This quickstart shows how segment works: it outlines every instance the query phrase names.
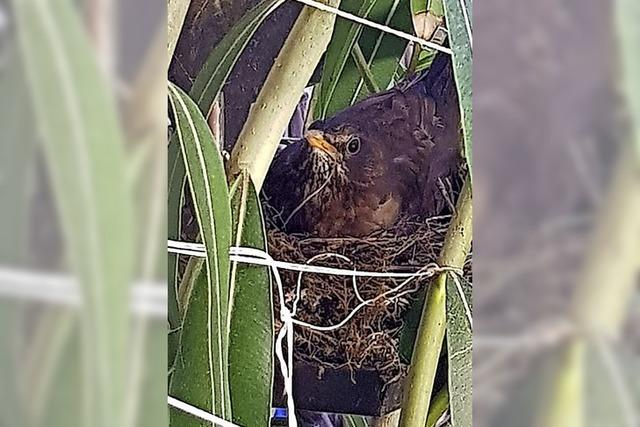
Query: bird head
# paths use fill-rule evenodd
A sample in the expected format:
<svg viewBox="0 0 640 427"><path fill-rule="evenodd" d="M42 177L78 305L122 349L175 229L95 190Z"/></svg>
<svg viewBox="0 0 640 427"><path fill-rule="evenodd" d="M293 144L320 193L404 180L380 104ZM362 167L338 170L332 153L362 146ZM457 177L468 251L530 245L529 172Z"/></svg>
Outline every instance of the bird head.
<svg viewBox="0 0 640 427"><path fill-rule="evenodd" d="M356 127L348 125L343 125L335 128L313 129L307 131L305 138L308 148L310 166L312 172L320 175L326 179L328 174L333 174L335 179L344 178L351 182L356 181L361 181L359 174L365 164L370 163L370 154L367 150L365 135Z"/></svg>

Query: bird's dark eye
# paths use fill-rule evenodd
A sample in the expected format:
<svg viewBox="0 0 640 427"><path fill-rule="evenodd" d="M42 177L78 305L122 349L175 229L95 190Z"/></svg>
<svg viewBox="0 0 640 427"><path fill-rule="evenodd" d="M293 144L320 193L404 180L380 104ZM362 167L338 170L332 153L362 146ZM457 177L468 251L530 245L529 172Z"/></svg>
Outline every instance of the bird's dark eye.
<svg viewBox="0 0 640 427"><path fill-rule="evenodd" d="M348 141L347 146L347 150L348 154L353 155L357 154L358 153L360 149L361 143L360 139L357 137L353 137Z"/></svg>

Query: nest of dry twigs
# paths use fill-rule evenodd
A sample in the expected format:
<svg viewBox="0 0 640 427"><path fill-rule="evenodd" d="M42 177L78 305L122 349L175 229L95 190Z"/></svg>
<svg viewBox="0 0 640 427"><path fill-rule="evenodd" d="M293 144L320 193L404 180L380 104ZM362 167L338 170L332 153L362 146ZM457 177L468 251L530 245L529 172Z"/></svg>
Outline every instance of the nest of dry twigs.
<svg viewBox="0 0 640 427"><path fill-rule="evenodd" d="M334 256L313 261L314 265L382 272L414 272L437 260L451 217L447 215L426 219L404 219L393 228L380 231L363 238L348 237L342 238L320 238L312 236L287 234L272 227L268 232L269 253L277 260L304 263L321 254L338 254L347 257L348 261ZM428 285L430 279L423 277L414 279L399 291L362 308L352 319L339 329L328 332L322 332L303 327L296 327L294 350L295 358L318 365L320 374L325 367L374 370L388 383L401 376L406 370L399 356L399 338L404 316L414 293ZM296 318L313 325L328 326L339 324L361 301L354 290L353 278L311 273L303 273L301 280L301 297L298 303ZM404 279L372 278L358 278L355 284L362 299L371 299L398 286ZM281 274L287 307L292 307L296 294L296 289L299 273L282 270Z"/></svg>

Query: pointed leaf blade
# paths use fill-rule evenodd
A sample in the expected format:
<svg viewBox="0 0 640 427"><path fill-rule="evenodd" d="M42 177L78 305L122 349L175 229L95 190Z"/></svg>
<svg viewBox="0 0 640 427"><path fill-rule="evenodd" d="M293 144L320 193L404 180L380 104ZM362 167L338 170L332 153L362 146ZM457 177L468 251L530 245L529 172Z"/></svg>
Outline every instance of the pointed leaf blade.
<svg viewBox="0 0 640 427"><path fill-rule="evenodd" d="M170 102L175 116L177 137L180 143L185 169L192 195L196 214L207 254L200 278L196 283L188 300L180 341L179 352L172 377L170 392L177 398L227 419L231 416L227 377L228 343L227 317L229 297L229 252L231 233L231 218L228 189L221 156L214 143L210 129L196 104L181 90L174 85L169 84ZM173 411L176 418L187 419Z"/></svg>
<svg viewBox="0 0 640 427"><path fill-rule="evenodd" d="M230 308L229 376L232 403L233 421L239 425L269 425L273 371L273 307L270 277L268 267L233 263L231 277L232 301ZM260 204L256 189L245 172L232 199L234 238L234 245L266 250L266 237Z"/></svg>

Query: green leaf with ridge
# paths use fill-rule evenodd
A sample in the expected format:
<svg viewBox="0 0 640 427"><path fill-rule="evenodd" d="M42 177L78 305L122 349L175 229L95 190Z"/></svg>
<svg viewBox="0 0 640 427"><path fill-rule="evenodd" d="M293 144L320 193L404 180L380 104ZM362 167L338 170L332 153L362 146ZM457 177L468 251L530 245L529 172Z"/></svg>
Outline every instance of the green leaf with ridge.
<svg viewBox="0 0 640 427"><path fill-rule="evenodd" d="M185 316L181 331L179 350L171 380L170 391L171 396L226 419L231 419L230 402L228 386L228 329L227 318L229 299L229 252L231 236L231 215L228 190L222 158L214 143L213 137L206 121L196 104L180 89L170 83L169 88L171 106L175 117L177 137L180 145L202 239L207 253L203 270L204 280L198 280L190 293L185 310ZM177 410L171 410L171 425L191 425L198 420Z"/></svg>
<svg viewBox="0 0 640 427"><path fill-rule="evenodd" d="M470 283L461 278L448 275L446 285L446 309L447 321L446 334L448 365L448 375L449 403L451 410L452 425L457 426L472 426L472 324L471 303L472 291Z"/></svg>
<svg viewBox="0 0 640 427"><path fill-rule="evenodd" d="M229 354L229 379L232 403L233 423L244 426L269 426L273 372L273 305L269 267L233 263L231 269L231 288ZM250 247L266 251L266 236L259 198L247 173L243 173L232 196L232 202L234 246Z"/></svg>
<svg viewBox="0 0 640 427"><path fill-rule="evenodd" d="M472 36L472 0L443 0L447 25L449 32L449 39L452 47L454 75L458 91L464 140L465 155L470 173L472 170Z"/></svg>

